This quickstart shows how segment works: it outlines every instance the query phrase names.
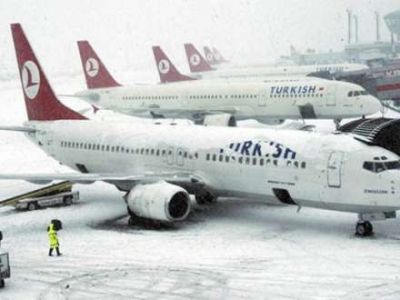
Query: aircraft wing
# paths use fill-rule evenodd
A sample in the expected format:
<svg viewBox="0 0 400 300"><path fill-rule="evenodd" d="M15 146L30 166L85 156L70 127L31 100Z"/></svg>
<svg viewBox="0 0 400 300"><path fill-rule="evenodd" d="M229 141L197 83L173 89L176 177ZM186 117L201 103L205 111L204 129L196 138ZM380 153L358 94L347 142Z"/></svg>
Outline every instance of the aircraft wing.
<svg viewBox="0 0 400 300"><path fill-rule="evenodd" d="M202 184L202 180L194 175L187 173L169 172L145 173L136 175L122 174L114 173L116 174L102 173L74 173L24 173L0 174L0 180L23 180L35 183L42 184L48 183L52 181L60 181L58 180L68 181L76 183L87 183L85 184L93 183L97 181L103 181L118 185L133 185L136 183L147 183L156 182L161 180L182 185Z"/></svg>

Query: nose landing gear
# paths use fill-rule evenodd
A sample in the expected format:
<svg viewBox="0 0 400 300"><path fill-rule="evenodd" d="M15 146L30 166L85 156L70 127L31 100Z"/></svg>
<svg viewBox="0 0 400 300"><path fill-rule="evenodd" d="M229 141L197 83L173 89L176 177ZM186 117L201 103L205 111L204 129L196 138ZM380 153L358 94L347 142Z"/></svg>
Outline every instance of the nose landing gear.
<svg viewBox="0 0 400 300"><path fill-rule="evenodd" d="M356 229L356 235L359 236L365 237L367 236L371 236L373 233L373 228L372 224L368 221L361 221L359 222L358 222L355 229Z"/></svg>

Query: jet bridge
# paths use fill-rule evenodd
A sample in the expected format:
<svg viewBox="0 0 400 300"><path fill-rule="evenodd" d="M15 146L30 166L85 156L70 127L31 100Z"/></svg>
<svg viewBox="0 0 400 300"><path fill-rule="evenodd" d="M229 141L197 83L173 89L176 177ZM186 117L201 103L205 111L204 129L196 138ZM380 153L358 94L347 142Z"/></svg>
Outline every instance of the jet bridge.
<svg viewBox="0 0 400 300"><path fill-rule="evenodd" d="M368 144L382 147L400 156L400 119L382 118L365 118L352 121L341 126L338 130L341 132L345 132L354 134L355 138Z"/></svg>

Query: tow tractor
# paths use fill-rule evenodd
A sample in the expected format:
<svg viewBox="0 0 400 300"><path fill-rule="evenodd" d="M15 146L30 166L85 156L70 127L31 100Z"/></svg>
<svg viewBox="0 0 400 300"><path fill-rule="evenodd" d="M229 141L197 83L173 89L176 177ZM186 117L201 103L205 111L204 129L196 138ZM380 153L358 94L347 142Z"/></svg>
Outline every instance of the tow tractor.
<svg viewBox="0 0 400 300"><path fill-rule="evenodd" d="M48 186L32 191L0 201L0 206L10 205L14 206L18 210L34 210L40 208L55 206L65 205L65 206L73 204L79 200L79 192L72 192L72 183L67 181L58 183Z"/></svg>
<svg viewBox="0 0 400 300"><path fill-rule="evenodd" d="M5 251L0 248L0 288L4 288L5 284L5 280L6 278L10 278L10 274L9 257L8 252ZM0 242L1 244L2 237L2 233L0 230Z"/></svg>

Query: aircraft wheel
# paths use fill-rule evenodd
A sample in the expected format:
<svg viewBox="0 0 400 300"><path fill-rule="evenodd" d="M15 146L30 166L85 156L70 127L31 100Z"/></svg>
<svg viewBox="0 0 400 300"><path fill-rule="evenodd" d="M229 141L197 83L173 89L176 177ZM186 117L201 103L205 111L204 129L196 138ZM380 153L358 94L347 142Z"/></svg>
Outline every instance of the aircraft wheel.
<svg viewBox="0 0 400 300"><path fill-rule="evenodd" d="M5 284L5 283L4 279L1 279L0 282L0 288L4 288Z"/></svg>
<svg viewBox="0 0 400 300"><path fill-rule="evenodd" d="M364 237L367 236L371 235L373 232L373 228L372 224L368 221L364 222L361 222L357 223L356 228L356 235Z"/></svg>
<svg viewBox="0 0 400 300"><path fill-rule="evenodd" d="M66 196L68 197L65 197L63 201L65 205L69 206L70 205L72 204L72 197L70 196Z"/></svg>
<svg viewBox="0 0 400 300"><path fill-rule="evenodd" d="M367 235L372 235L373 233L373 225L368 221L366 221L365 224L365 226L367 230Z"/></svg>
<svg viewBox="0 0 400 300"><path fill-rule="evenodd" d="M132 226L136 224L136 219L132 216L130 216L128 221L128 225Z"/></svg>
<svg viewBox="0 0 400 300"><path fill-rule="evenodd" d="M28 203L27 209L30 211L36 210L37 207L36 203L32 202Z"/></svg>

